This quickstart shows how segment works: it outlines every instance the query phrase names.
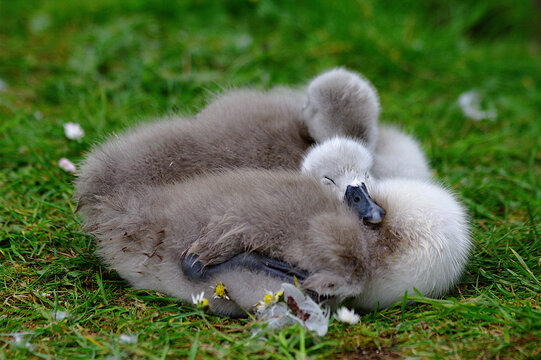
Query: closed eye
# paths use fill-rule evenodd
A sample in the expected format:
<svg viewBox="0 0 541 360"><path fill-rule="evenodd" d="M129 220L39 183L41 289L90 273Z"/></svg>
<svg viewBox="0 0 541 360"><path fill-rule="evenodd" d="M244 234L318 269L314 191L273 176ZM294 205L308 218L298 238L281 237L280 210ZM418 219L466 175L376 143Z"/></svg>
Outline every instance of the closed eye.
<svg viewBox="0 0 541 360"><path fill-rule="evenodd" d="M326 176L324 176L324 177L323 183L330 185L330 183L334 184L335 186L336 184L333 179L330 178Z"/></svg>

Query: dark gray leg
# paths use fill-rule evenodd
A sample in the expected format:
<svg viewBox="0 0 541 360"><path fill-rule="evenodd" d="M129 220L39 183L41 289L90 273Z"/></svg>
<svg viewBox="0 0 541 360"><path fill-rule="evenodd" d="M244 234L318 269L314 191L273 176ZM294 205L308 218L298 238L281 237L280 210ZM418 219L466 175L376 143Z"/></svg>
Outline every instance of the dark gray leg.
<svg viewBox="0 0 541 360"><path fill-rule="evenodd" d="M298 269L287 263L253 252L249 253L242 253L237 255L225 262L217 265L206 266L200 261L198 261L198 256L194 254L188 254L182 260L181 267L183 272L190 280L197 281L207 280L222 272L236 268L247 269L251 271L256 271L263 272L269 275L283 280L290 283L295 283L294 278L301 282L309 275L305 270Z"/></svg>

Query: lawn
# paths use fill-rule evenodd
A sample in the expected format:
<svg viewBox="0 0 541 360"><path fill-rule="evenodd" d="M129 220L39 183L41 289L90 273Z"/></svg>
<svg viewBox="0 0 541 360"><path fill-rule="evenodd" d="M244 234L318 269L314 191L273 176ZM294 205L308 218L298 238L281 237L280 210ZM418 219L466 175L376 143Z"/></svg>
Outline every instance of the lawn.
<svg viewBox="0 0 541 360"><path fill-rule="evenodd" d="M436 1L257 1L83 0L18 1L0 0L0 359L179 358L337 358L352 359L437 358L533 359L541 357L541 169L541 5L534 0ZM131 125L170 113L194 114L223 89L244 86L267 88L276 85L301 85L317 74L337 65L361 72L373 82L382 97L382 122L397 124L420 140L438 180L456 192L469 210L475 247L461 283L441 300L419 299L416 305L398 304L382 311L362 315L360 324L353 326L333 322L326 337L318 338L297 326L266 334L264 339L251 337L254 320L220 318L204 313L164 294L127 288L117 274L101 266L91 237L82 233L72 198L74 176L58 167L59 158L66 157L77 163L95 143ZM473 89L482 94L484 107L497 110L497 118L477 121L465 117L457 103L460 94ZM79 143L64 137L63 123L80 123L86 134Z"/></svg>

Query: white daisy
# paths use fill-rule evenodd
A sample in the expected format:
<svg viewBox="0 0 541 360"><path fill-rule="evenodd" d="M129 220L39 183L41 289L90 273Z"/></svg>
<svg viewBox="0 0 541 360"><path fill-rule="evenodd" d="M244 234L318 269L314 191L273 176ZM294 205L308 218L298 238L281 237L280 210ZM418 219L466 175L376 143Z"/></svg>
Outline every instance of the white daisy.
<svg viewBox="0 0 541 360"><path fill-rule="evenodd" d="M345 307L341 307L341 308L337 310L336 314L337 318L338 321L346 323L352 325L356 324L360 321L360 317L353 311L355 310L349 310L349 309Z"/></svg>
<svg viewBox="0 0 541 360"><path fill-rule="evenodd" d="M228 295L228 290L226 286L222 283L218 281L214 287L212 287L214 291L214 295L213 298L217 299L218 298L220 299L231 300L229 296Z"/></svg>
<svg viewBox="0 0 541 360"><path fill-rule="evenodd" d="M259 313L265 310L272 305L275 304L281 300L283 300L283 296L284 294L283 289L281 289L275 293L271 292L272 291L267 291L262 301L258 302L256 305L256 309Z"/></svg>
<svg viewBox="0 0 541 360"><path fill-rule="evenodd" d="M75 165L69 160L66 158L61 158L58 163L59 166L64 170L68 172L74 173L77 170Z"/></svg>
<svg viewBox="0 0 541 360"><path fill-rule="evenodd" d="M204 307L208 306L208 301L204 296L204 292L201 292L201 293L195 296L194 295L194 294L191 295L193 304L197 306L198 307L204 308Z"/></svg>
<svg viewBox="0 0 541 360"><path fill-rule="evenodd" d="M80 141L81 139L84 135L84 131L80 125L76 123L75 123L67 122L69 123L64 124L64 128L65 136L69 139Z"/></svg>

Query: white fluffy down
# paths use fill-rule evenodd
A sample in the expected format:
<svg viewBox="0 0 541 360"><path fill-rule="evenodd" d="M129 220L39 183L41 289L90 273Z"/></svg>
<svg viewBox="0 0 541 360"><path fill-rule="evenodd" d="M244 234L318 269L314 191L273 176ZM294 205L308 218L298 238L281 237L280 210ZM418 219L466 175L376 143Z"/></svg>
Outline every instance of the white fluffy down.
<svg viewBox="0 0 541 360"><path fill-rule="evenodd" d="M377 307L384 308L402 299L405 291L411 294L415 294L414 288L426 297L439 297L447 291L456 283L464 269L472 245L469 234L467 216L465 210L450 192L435 184L423 181L403 179L389 179L373 184L371 189L373 196L387 212L386 222L401 240L400 249L390 258L386 260L386 265L378 269L367 281L362 294L356 298L353 305L358 309L373 310Z"/></svg>
<svg viewBox="0 0 541 360"><path fill-rule="evenodd" d="M356 186L360 186L360 184L367 181L373 162L371 153L361 141L338 136L327 140L320 144L316 145L309 150L306 155L301 166L302 173L312 174L322 181L323 184L332 188L341 200L346 192L347 185Z"/></svg>
<svg viewBox="0 0 541 360"><path fill-rule="evenodd" d="M410 135L390 126L385 126L381 125L379 128L379 133L374 156L374 164L371 170L371 174L375 177L380 179L393 177L402 178L408 178L427 179L431 178L431 172L426 157L421 148L420 144Z"/></svg>

